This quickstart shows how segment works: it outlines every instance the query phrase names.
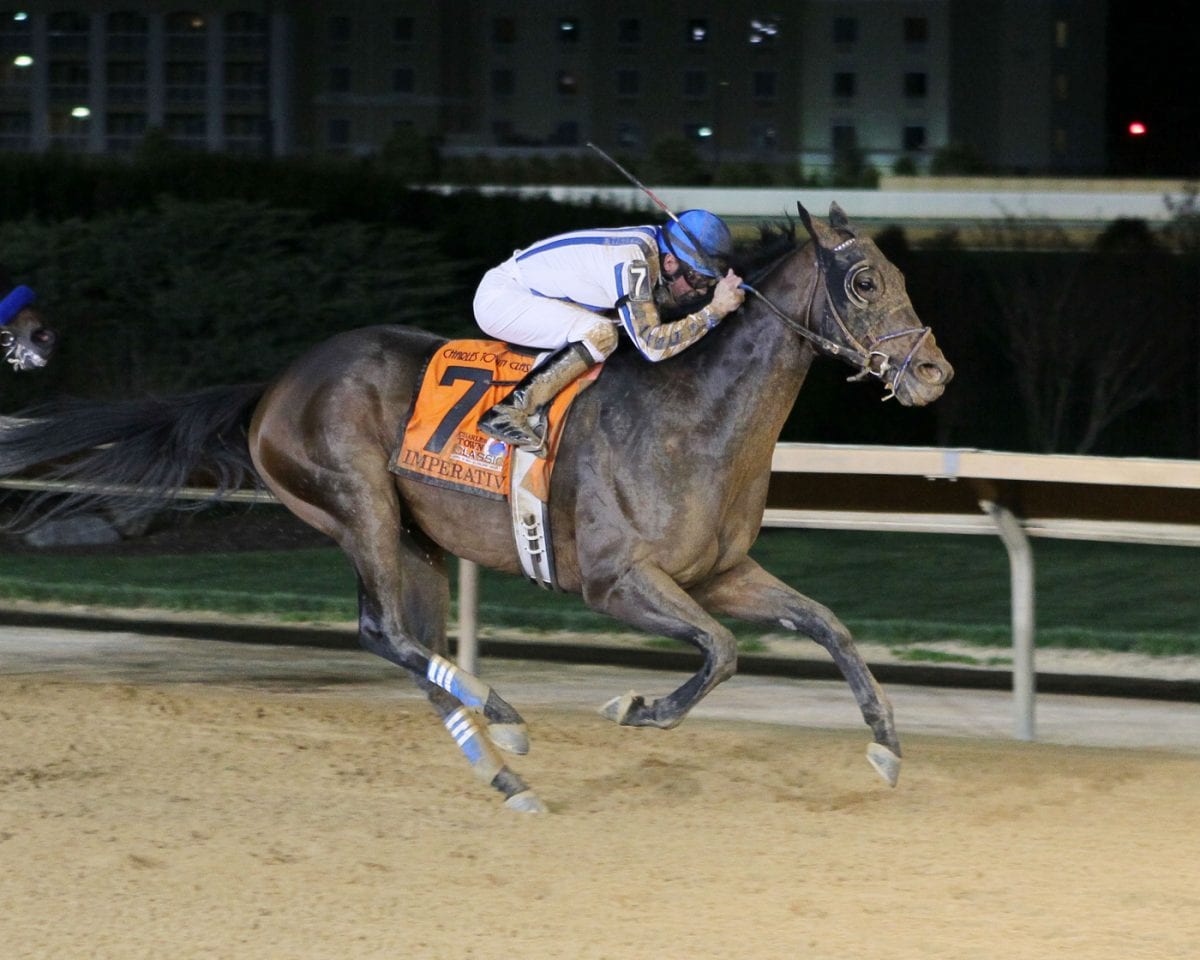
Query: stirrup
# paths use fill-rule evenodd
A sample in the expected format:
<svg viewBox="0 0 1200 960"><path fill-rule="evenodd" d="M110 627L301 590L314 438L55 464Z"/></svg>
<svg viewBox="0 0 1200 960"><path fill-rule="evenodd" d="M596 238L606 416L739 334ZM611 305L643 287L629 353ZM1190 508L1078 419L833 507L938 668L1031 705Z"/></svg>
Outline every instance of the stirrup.
<svg viewBox="0 0 1200 960"><path fill-rule="evenodd" d="M477 426L481 433L504 442L511 446L533 453L543 459L546 455L548 426L543 417L541 433L536 432L537 425L533 418L526 418L513 408L504 403L500 403L488 410L479 418ZM521 426L512 414L516 414L527 423L528 427Z"/></svg>

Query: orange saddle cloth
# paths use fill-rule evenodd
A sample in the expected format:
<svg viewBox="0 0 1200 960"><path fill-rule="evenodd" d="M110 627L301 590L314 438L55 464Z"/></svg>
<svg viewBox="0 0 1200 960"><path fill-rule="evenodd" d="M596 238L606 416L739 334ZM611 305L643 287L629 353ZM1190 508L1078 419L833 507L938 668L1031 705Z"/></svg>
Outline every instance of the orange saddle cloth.
<svg viewBox="0 0 1200 960"><path fill-rule="evenodd" d="M420 386L403 429L400 445L392 456L389 468L395 474L501 501L509 497L511 480L511 459L508 444L480 433L476 427L480 415L501 400L533 369L536 354L515 349L502 342L486 340L455 340L442 345L427 359ZM550 475L567 412L573 399L598 376L600 367L596 365L563 390L550 405L548 427L548 457L533 465L522 484L543 501L548 500Z"/></svg>

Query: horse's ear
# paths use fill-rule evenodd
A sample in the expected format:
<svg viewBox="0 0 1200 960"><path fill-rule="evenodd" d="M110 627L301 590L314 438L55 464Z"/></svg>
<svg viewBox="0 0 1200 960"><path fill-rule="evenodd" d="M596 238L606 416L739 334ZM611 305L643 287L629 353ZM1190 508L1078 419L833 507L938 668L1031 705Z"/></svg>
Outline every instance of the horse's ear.
<svg viewBox="0 0 1200 960"><path fill-rule="evenodd" d="M819 246L819 239L817 233L810 215L800 202L797 200L797 208L800 219L811 239Z"/></svg>
<svg viewBox="0 0 1200 960"><path fill-rule="evenodd" d="M849 232L853 232L848 217L839 205L835 202L831 202L828 221L831 227L837 229L845 230Z"/></svg>

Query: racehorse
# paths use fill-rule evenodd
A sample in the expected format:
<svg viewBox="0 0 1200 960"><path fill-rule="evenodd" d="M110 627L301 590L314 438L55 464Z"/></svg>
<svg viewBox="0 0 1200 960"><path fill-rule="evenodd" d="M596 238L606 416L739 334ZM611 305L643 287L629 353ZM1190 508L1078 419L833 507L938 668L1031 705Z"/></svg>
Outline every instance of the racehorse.
<svg viewBox="0 0 1200 960"><path fill-rule="evenodd" d="M8 291L0 300L0 355L16 372L46 366L58 341L54 331L47 327L38 309L32 306L34 295L28 287L11 285L0 281L0 292Z"/></svg>
<svg viewBox="0 0 1200 960"><path fill-rule="evenodd" d="M834 203L826 225L798 209L811 242L797 245L793 230L776 230L779 249L749 279L754 295L722 327L668 362L648 365L632 351L619 351L608 360L598 381L575 400L559 452L549 502L559 586L582 595L588 606L649 633L687 641L704 655L700 669L676 690L651 701L632 693L613 699L602 713L629 726L675 727L701 698L736 671L736 639L716 618L731 617L807 636L829 651L848 682L873 736L867 758L890 785L897 783L901 752L890 703L842 624L831 611L770 575L747 555L762 523L774 446L815 355L829 353L857 368L857 378L877 377L902 405L920 406L938 399L954 373L928 328L920 325L897 270ZM477 774L517 810L544 811L543 803L493 748L523 755L530 746L523 719L494 689L446 660L449 595L446 553L514 574L520 572L508 505L390 473L388 461L425 360L445 339L407 326L376 326L340 333L312 349L270 384L214 388L171 399L74 404L24 415L26 420L0 432L0 475L86 450L58 475L113 485L133 484L169 494L203 468L223 492L253 475L298 517L335 540L351 559L358 578L360 643L413 674Z"/></svg>

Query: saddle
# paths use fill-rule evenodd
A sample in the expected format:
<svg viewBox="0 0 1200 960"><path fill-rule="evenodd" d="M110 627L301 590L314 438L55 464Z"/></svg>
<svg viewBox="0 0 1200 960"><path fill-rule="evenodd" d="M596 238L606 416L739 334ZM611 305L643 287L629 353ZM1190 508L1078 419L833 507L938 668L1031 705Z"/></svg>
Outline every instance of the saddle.
<svg viewBox="0 0 1200 960"><path fill-rule="evenodd" d="M389 462L389 469L396 475L490 499L508 500L512 506L515 540L527 577L546 589L556 587L547 513L551 478L562 433L573 399L596 379L602 367L592 367L558 394L547 409L547 456L543 459L478 432L478 418L508 394L545 356L491 340L454 340L436 349L427 359L420 377L420 386L400 430L400 441Z"/></svg>

